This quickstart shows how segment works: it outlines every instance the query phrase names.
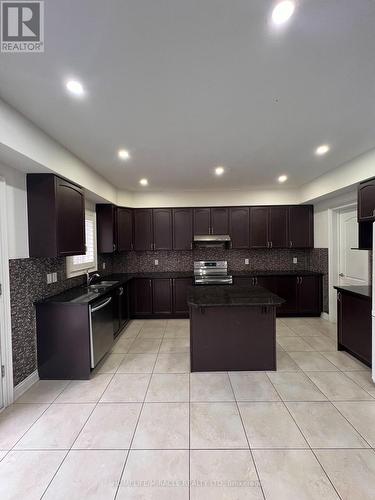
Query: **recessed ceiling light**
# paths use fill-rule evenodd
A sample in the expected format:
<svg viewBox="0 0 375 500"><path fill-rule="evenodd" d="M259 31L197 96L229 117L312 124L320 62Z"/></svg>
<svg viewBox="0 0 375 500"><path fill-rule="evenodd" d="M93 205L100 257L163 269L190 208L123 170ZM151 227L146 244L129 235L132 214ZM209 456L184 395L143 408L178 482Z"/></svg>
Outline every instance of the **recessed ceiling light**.
<svg viewBox="0 0 375 500"><path fill-rule="evenodd" d="M324 144L320 146L315 150L315 154L319 156L324 155L329 152L330 148L330 146L326 144Z"/></svg>
<svg viewBox="0 0 375 500"><path fill-rule="evenodd" d="M142 186L147 186L148 184L148 180L146 178L142 178L139 182Z"/></svg>
<svg viewBox="0 0 375 500"><path fill-rule="evenodd" d="M70 80L66 82L66 87L69 92L76 96L83 96L85 92L83 87L81 83L79 81L75 80Z"/></svg>
<svg viewBox="0 0 375 500"><path fill-rule="evenodd" d="M225 170L223 166L219 166L215 168L215 173L217 176L221 176L224 172Z"/></svg>
<svg viewBox="0 0 375 500"><path fill-rule="evenodd" d="M272 12L272 20L274 24L278 26L283 24L287 22L291 17L295 10L295 3L291 0L284 0L277 3Z"/></svg>
<svg viewBox="0 0 375 500"><path fill-rule="evenodd" d="M281 183L282 183L286 182L288 178L287 175L280 175L278 178L278 182Z"/></svg>
<svg viewBox="0 0 375 500"><path fill-rule="evenodd" d="M125 160L129 159L130 157L130 155L128 151L124 149L120 149L118 152L118 155L120 159Z"/></svg>

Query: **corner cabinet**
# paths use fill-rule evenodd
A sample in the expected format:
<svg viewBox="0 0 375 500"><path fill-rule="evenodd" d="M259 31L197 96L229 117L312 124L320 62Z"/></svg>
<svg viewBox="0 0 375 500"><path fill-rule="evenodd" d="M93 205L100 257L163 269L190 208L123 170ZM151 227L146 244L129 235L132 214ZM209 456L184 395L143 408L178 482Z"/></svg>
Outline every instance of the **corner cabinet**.
<svg viewBox="0 0 375 500"><path fill-rule="evenodd" d="M358 222L375 221L375 177L359 184L358 191Z"/></svg>
<svg viewBox="0 0 375 500"><path fill-rule="evenodd" d="M288 235L289 248L314 248L314 227L313 220L314 222L313 205L297 205L289 207L289 217L288 224L289 228Z"/></svg>
<svg viewBox="0 0 375 500"><path fill-rule="evenodd" d="M96 204L97 228L97 241L98 253L112 253L116 251L121 252L132 250L133 246L132 240L133 226L133 221L132 210L124 207L117 207L111 204Z"/></svg>
<svg viewBox="0 0 375 500"><path fill-rule="evenodd" d="M85 243L85 206L84 193L81 187L52 174L27 174L27 183L28 224L29 228L29 257L57 257L75 255L81 255L86 252Z"/></svg>

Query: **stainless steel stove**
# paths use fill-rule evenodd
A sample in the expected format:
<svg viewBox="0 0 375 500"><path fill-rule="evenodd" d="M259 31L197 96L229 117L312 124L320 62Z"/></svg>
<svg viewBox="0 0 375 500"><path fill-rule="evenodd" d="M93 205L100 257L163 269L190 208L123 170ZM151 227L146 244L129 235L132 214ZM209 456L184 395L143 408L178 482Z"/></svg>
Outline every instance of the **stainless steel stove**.
<svg viewBox="0 0 375 500"><path fill-rule="evenodd" d="M228 275L228 270L227 261L194 261L194 281L195 285L230 285L233 283L233 279L231 275Z"/></svg>

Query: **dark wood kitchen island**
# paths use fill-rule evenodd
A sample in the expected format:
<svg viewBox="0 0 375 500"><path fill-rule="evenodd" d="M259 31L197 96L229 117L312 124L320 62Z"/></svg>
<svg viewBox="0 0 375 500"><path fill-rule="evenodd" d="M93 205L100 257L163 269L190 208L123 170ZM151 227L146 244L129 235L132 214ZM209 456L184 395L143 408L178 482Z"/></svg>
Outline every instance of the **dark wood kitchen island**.
<svg viewBox="0 0 375 500"><path fill-rule="evenodd" d="M190 319L190 335L191 371L251 371L276 370L276 307L282 304L284 300L264 288L255 286L249 287L221 285L217 286L196 286L189 289L188 300Z"/></svg>

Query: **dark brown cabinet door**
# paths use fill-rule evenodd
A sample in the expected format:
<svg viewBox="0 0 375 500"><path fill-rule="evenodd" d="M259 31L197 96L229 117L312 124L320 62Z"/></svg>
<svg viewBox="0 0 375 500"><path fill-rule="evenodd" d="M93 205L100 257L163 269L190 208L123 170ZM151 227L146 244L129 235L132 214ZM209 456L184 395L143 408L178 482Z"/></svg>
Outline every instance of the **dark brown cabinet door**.
<svg viewBox="0 0 375 500"><path fill-rule="evenodd" d="M297 289L297 276L275 276L276 286L275 293L286 301L282 305L277 308L277 314L284 315L298 314Z"/></svg>
<svg viewBox="0 0 375 500"><path fill-rule="evenodd" d="M268 248L268 218L269 211L268 207L250 207L250 248Z"/></svg>
<svg viewBox="0 0 375 500"><path fill-rule="evenodd" d="M288 248L288 234L287 230L288 226L288 207L279 206L269 207L269 240L270 248Z"/></svg>
<svg viewBox="0 0 375 500"><path fill-rule="evenodd" d="M277 293L277 284L274 276L255 276L255 285L258 286L262 287L273 293Z"/></svg>
<svg viewBox="0 0 375 500"><path fill-rule="evenodd" d="M210 234L210 208L194 208L194 225L193 229L194 231L194 235L206 235Z"/></svg>
<svg viewBox="0 0 375 500"><path fill-rule="evenodd" d="M57 219L57 230L58 254L61 256L77 254L80 255L86 253L85 244L85 209L84 194L81 188L62 179L56 178Z"/></svg>
<svg viewBox="0 0 375 500"><path fill-rule="evenodd" d="M298 206L293 206L289 207L289 248L313 248L313 207L310 205L300 205Z"/></svg>
<svg viewBox="0 0 375 500"><path fill-rule="evenodd" d="M157 278L152 280L153 282L152 286L153 290L153 314L161 314L165 315L172 314L173 309L172 306L172 279L162 279Z"/></svg>
<svg viewBox="0 0 375 500"><path fill-rule="evenodd" d="M173 221L173 250L188 250L192 249L193 229L193 213L192 209L188 208L175 208L172 213Z"/></svg>
<svg viewBox="0 0 375 500"><path fill-rule="evenodd" d="M233 285L240 286L253 286L254 284L254 282L253 277L235 276L233 278Z"/></svg>
<svg viewBox="0 0 375 500"><path fill-rule="evenodd" d="M111 204L97 204L96 207L97 236L97 249L98 253L111 253L115 251L115 229L116 207Z"/></svg>
<svg viewBox="0 0 375 500"><path fill-rule="evenodd" d="M298 289L298 312L301 314L305 314L318 315L321 311L321 278L317 276L302 276L298 278L297 291Z"/></svg>
<svg viewBox="0 0 375 500"><path fill-rule="evenodd" d="M375 178L374 178L359 184L358 190L358 221L375 221Z"/></svg>
<svg viewBox="0 0 375 500"><path fill-rule="evenodd" d="M152 280L145 278L137 278L133 280L132 291L132 295L131 299L132 309L132 313L135 315L152 315Z"/></svg>
<svg viewBox="0 0 375 500"><path fill-rule="evenodd" d="M117 233L117 251L121 252L126 251L132 250L133 238L133 217L132 210L127 208L119 207L117 209L117 221L116 225Z"/></svg>
<svg viewBox="0 0 375 500"><path fill-rule="evenodd" d="M172 209L160 208L158 209L153 209L153 231L154 237L153 250L172 250Z"/></svg>
<svg viewBox="0 0 375 500"><path fill-rule="evenodd" d="M152 209L136 209L133 211L134 233L134 237L133 246L134 250L138 251L142 251L153 250L153 234L152 213Z"/></svg>
<svg viewBox="0 0 375 500"><path fill-rule="evenodd" d="M249 248L249 207L233 207L229 209L229 233L231 237L232 248L237 249L245 249Z"/></svg>
<svg viewBox="0 0 375 500"><path fill-rule="evenodd" d="M188 290L193 284L193 280L190 278L177 278L173 280L173 312L176 314L184 314L184 315L188 314L189 310L187 302L187 298Z"/></svg>
<svg viewBox="0 0 375 500"><path fill-rule="evenodd" d="M225 235L229 234L229 213L228 208L220 207L211 208L211 234L218 235Z"/></svg>

